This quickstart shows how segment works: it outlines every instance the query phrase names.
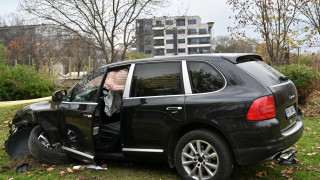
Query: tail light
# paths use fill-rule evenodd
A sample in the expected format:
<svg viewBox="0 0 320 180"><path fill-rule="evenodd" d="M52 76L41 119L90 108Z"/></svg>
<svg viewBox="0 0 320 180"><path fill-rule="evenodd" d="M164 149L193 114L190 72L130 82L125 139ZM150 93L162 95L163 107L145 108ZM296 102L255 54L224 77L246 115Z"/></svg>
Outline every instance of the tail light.
<svg viewBox="0 0 320 180"><path fill-rule="evenodd" d="M253 102L251 105L247 114L247 119L252 121L269 119L272 118L276 117L276 110L275 103L273 95L269 95L271 96L262 97L255 100Z"/></svg>

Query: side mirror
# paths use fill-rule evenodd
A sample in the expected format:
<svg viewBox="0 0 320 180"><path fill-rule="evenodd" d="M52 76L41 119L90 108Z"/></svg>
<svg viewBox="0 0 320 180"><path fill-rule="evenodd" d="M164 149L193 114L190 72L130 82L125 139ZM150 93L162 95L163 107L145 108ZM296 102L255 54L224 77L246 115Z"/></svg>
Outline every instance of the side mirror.
<svg viewBox="0 0 320 180"><path fill-rule="evenodd" d="M65 90L59 90L55 92L54 92L52 96L52 102L56 105L60 105L62 102L64 94L65 95L67 95L67 91Z"/></svg>

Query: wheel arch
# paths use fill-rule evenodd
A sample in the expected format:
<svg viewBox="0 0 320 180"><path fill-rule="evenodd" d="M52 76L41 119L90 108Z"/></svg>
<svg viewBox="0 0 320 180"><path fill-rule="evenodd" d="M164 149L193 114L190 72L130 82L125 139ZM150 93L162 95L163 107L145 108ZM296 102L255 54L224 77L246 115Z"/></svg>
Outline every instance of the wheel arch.
<svg viewBox="0 0 320 180"><path fill-rule="evenodd" d="M193 122L191 123L185 124L176 129L171 135L167 143L166 152L167 150L168 161L171 168L173 168L175 167L174 162L174 154L176 146L176 145L181 138L183 136L187 133L198 129L205 129L213 132L217 134L225 140L225 141L228 145L235 159L235 154L233 153L231 140L230 139L223 130L211 124L209 124L201 122Z"/></svg>

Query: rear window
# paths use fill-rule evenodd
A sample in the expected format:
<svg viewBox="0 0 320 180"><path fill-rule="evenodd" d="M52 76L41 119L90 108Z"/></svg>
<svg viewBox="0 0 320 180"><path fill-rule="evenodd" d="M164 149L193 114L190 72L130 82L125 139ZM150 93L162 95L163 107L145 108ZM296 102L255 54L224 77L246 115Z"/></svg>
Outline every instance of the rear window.
<svg viewBox="0 0 320 180"><path fill-rule="evenodd" d="M266 86L270 86L280 84L281 82L282 81L278 78L284 75L282 75L282 74L270 66L266 64L261 61L250 61L246 62L237 64L237 66L246 71L253 76L258 80L265 84Z"/></svg>

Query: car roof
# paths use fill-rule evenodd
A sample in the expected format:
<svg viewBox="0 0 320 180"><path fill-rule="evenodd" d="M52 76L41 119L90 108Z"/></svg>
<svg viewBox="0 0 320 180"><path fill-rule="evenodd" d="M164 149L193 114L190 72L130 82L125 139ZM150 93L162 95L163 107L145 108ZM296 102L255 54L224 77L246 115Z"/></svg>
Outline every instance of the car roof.
<svg viewBox="0 0 320 180"><path fill-rule="evenodd" d="M241 58L248 57L252 59L253 58L260 60L262 60L261 56L257 54L253 53L214 53L212 54L198 54L184 55L168 56L164 56L152 58L149 58L134 60L125 61L113 63L104 66L102 67L109 66L116 66L124 64L129 64L143 62L149 61L150 62L158 61L173 60L193 60L199 58L207 58L205 59L212 58L219 58L223 60L227 60L235 64L236 64L238 59Z"/></svg>

